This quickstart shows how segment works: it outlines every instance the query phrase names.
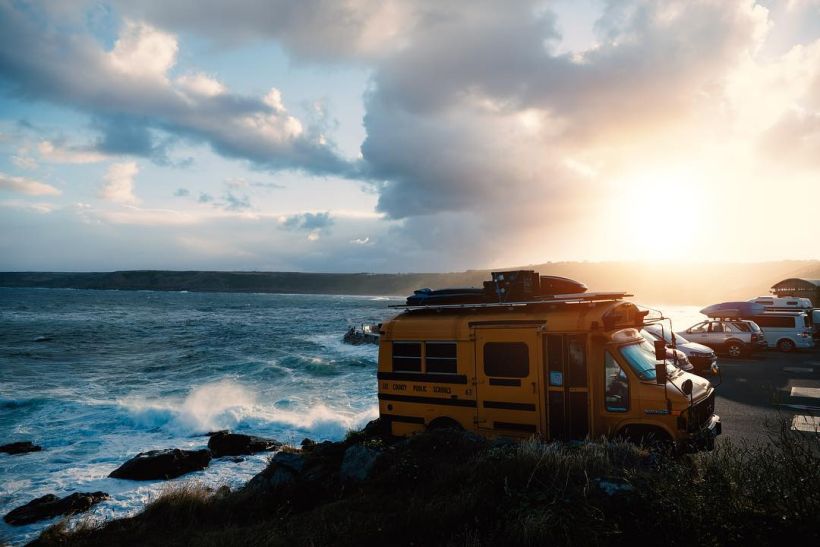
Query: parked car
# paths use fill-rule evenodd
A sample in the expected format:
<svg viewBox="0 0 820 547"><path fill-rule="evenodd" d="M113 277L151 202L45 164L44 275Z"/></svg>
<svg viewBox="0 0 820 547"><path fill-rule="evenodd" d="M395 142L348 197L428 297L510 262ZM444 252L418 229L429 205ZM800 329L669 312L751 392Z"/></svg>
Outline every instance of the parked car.
<svg viewBox="0 0 820 547"><path fill-rule="evenodd" d="M738 357L750 354L761 349L765 349L768 345L764 337L762 329L753 321L742 319L709 319L696 324L678 334L684 336L687 340L708 346L718 352L724 352L730 357Z"/></svg>
<svg viewBox="0 0 820 547"><path fill-rule="evenodd" d="M667 346L666 351L666 363L676 366L682 370L688 372L694 372L694 367L687 357L685 353L677 349ZM652 345L655 341L660 339L643 328L640 332L644 339Z"/></svg>
<svg viewBox="0 0 820 547"><path fill-rule="evenodd" d="M717 374L718 370L717 359L715 351L711 348L701 344L690 341L686 338L679 334L675 334L675 341L672 340L672 330L665 328L660 324L645 325L644 330L656 340L664 340L668 347L673 347L685 354L688 360L694 368L694 372L700 374Z"/></svg>
<svg viewBox="0 0 820 547"><path fill-rule="evenodd" d="M811 321L805 312L767 312L748 318L763 328L764 338L770 347L775 348L783 352L790 352L796 349L806 349L814 347L814 342Z"/></svg>

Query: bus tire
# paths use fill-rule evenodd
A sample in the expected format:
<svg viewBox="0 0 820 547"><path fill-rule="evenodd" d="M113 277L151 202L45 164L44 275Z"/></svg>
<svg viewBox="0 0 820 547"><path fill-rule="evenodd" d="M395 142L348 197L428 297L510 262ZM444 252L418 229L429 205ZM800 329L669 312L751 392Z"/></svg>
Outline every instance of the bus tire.
<svg viewBox="0 0 820 547"><path fill-rule="evenodd" d="M431 421L427 426L427 430L436 430L451 429L459 431L464 430L460 423L455 420L451 418L445 417L440 417Z"/></svg>

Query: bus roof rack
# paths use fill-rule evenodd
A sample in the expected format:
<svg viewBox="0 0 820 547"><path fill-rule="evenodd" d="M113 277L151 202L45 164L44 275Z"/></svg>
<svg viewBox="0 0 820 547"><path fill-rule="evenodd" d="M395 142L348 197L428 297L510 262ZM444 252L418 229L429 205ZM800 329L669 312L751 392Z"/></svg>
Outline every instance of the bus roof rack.
<svg viewBox="0 0 820 547"><path fill-rule="evenodd" d="M536 300L503 302L473 303L456 304L424 305L413 306L404 304L387 306L391 308L402 308L408 311L429 310L449 310L524 307L532 305L540 305L558 303L574 303L616 301L633 295L626 292L592 292L585 293L554 295L541 297Z"/></svg>

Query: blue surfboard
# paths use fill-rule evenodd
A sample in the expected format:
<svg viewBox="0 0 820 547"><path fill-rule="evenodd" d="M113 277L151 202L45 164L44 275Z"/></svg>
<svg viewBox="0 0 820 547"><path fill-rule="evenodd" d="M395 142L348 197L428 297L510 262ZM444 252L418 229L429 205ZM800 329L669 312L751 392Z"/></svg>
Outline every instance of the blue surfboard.
<svg viewBox="0 0 820 547"><path fill-rule="evenodd" d="M699 312L709 317L724 318L740 318L751 317L765 313L765 306L754 302L723 302L705 307Z"/></svg>

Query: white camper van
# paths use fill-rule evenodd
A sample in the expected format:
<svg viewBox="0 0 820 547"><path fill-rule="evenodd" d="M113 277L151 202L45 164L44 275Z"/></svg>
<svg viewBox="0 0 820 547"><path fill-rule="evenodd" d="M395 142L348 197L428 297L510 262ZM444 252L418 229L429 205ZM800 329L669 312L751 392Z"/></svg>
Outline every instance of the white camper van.
<svg viewBox="0 0 820 547"><path fill-rule="evenodd" d="M748 301L763 305L767 311L806 311L812 309L812 304L811 300L807 298L787 297L764 296L760 296Z"/></svg>
<svg viewBox="0 0 820 547"><path fill-rule="evenodd" d="M800 312L771 312L767 312L747 318L755 322L762 328L764 337L770 348L776 348L784 352L788 352L798 349L806 349L814 347L812 324L806 313Z"/></svg>

